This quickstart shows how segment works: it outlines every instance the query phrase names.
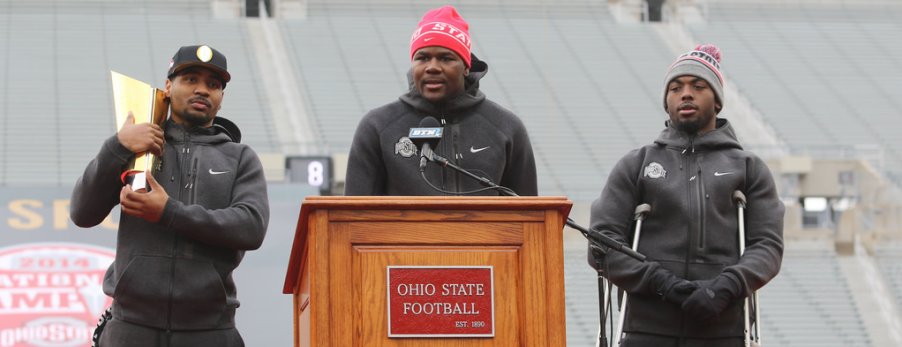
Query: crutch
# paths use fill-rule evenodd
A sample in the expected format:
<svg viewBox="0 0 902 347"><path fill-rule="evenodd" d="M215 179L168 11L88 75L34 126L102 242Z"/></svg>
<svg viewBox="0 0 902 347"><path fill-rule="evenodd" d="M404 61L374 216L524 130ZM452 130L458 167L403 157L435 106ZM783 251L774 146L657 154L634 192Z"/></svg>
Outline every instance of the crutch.
<svg viewBox="0 0 902 347"><path fill-rule="evenodd" d="M638 248L641 231L642 222L646 216L647 213L651 211L651 206L648 204L641 204L636 207L634 215L634 219L636 223L632 246L632 250L637 250ZM620 317L616 331L613 338L616 339L614 345L619 346L622 340L623 328L624 324L628 298L628 294L624 292L620 306Z"/></svg>
<svg viewBox="0 0 902 347"><path fill-rule="evenodd" d="M760 346L761 342L760 339L761 335L760 328L760 309L757 290L751 294L755 310L755 318L754 325L755 333L752 337L751 330L751 326L749 312L749 298L744 299L743 307L744 327L744 347L751 347L753 343L756 346ZM744 213L747 203L745 195L737 189L732 196L737 203L737 209L739 229L739 245L740 257L744 254L745 248L745 224Z"/></svg>

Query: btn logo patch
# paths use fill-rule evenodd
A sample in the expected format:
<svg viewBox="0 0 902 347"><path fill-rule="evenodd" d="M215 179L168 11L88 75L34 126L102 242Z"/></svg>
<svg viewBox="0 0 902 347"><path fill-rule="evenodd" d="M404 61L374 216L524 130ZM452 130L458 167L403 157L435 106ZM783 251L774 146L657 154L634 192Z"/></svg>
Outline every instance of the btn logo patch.
<svg viewBox="0 0 902 347"><path fill-rule="evenodd" d="M395 153L405 158L411 157L417 153L417 149L411 140L407 137L401 137L395 145Z"/></svg>
<svg viewBox="0 0 902 347"><path fill-rule="evenodd" d="M662 178L666 178L666 171L661 164L655 162L651 162L645 167L644 172L644 176L650 178L655 179Z"/></svg>

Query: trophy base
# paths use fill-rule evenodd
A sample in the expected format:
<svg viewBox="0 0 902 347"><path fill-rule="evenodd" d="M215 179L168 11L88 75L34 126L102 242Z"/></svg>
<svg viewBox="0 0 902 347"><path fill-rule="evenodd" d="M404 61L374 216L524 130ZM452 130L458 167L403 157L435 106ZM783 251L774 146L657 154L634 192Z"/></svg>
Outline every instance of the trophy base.
<svg viewBox="0 0 902 347"><path fill-rule="evenodd" d="M132 191L138 191L142 189L146 191L150 191L146 179L146 172L142 171L125 171L122 177L123 183L127 185L131 185Z"/></svg>

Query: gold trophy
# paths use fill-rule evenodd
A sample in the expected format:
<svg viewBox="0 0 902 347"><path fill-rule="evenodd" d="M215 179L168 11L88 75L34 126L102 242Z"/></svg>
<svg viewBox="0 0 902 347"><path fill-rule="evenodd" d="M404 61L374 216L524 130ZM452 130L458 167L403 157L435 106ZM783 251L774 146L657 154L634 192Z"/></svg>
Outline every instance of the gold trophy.
<svg viewBox="0 0 902 347"><path fill-rule="evenodd" d="M153 87L146 83L111 70L113 93L117 131L121 129L131 111L134 118L135 124L146 123L153 123L161 126L167 117L169 109L169 103L164 91ZM159 169L160 158L148 151L136 154L126 167L121 177L124 184L131 184L133 190L147 189L146 176L148 172L152 174Z"/></svg>

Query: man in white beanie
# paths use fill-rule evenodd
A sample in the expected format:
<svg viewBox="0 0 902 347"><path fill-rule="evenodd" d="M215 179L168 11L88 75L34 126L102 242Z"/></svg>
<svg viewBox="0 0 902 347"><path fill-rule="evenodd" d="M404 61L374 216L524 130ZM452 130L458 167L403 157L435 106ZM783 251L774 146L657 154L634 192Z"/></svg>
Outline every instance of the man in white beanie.
<svg viewBox="0 0 902 347"><path fill-rule="evenodd" d="M778 197L771 173L760 158L742 149L729 122L718 116L724 105L723 77L720 71L720 50L714 45L704 45L682 55L669 67L665 79L663 106L669 117L665 128L653 143L631 151L615 165L600 196L593 204L591 211L591 227L625 244L631 245L634 231L633 211L639 204L649 204L652 210L646 214L641 230L638 251L649 258L643 263L618 252L590 252L590 264L604 270L609 280L629 294L625 316L621 346L675 347L679 346L738 347L744 344L743 300L766 284L779 273L783 251L782 235L784 207ZM740 191L748 199L745 215L746 246L744 254L740 255L737 203L734 198L734 191Z"/></svg>

